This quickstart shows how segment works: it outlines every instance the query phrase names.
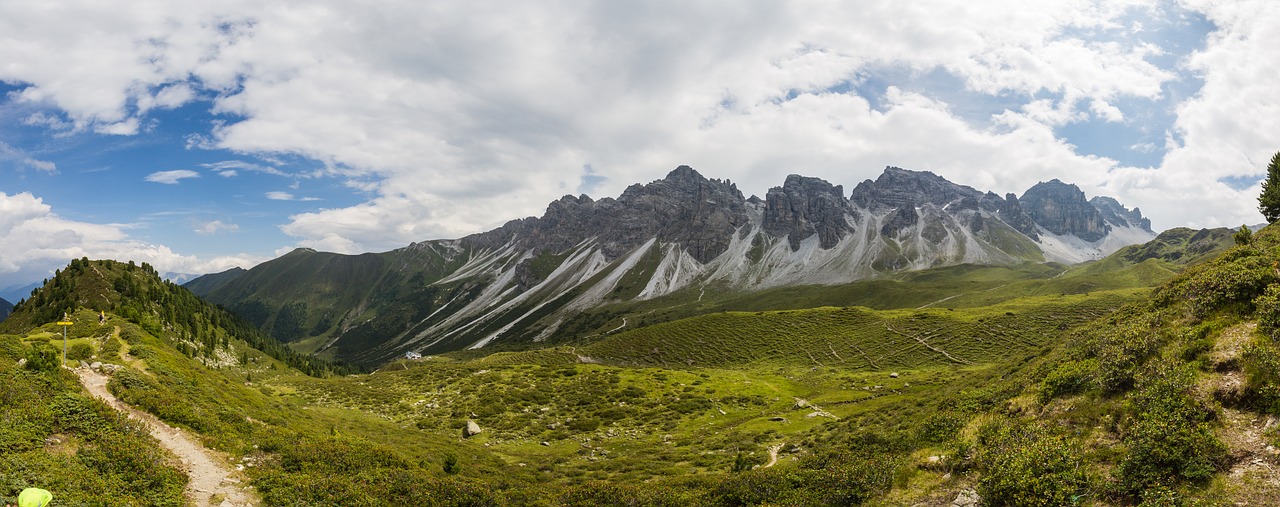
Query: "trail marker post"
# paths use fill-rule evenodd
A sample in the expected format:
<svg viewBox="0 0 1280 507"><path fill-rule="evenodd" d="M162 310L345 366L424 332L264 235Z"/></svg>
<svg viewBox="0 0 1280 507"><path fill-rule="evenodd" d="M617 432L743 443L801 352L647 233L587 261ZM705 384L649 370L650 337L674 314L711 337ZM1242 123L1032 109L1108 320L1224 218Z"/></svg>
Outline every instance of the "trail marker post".
<svg viewBox="0 0 1280 507"><path fill-rule="evenodd" d="M57 325L61 326L63 330L63 351L60 366L65 366L67 346L67 328L75 323L71 321L68 314L64 312L63 320L57 322Z"/></svg>

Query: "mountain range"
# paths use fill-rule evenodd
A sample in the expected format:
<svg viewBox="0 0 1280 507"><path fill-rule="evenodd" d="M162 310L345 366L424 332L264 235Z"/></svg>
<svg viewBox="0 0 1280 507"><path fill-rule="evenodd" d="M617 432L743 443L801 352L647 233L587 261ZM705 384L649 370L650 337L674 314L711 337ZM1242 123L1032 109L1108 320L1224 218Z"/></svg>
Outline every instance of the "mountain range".
<svg viewBox="0 0 1280 507"><path fill-rule="evenodd" d="M4 320L11 312L14 306L8 301L0 297L0 321Z"/></svg>
<svg viewBox="0 0 1280 507"><path fill-rule="evenodd" d="M715 299L782 287L840 284L929 268L962 264L999 265L1051 262L1071 264L1100 258L1125 246L1156 238L1148 220L1109 197L1087 198L1078 187L1056 180L1037 184L1019 196L978 191L930 173L888 167L877 179L861 182L846 196L842 186L794 174L761 197L745 197L731 181L706 178L688 166L680 166L658 181L630 186L617 198L564 197L549 204L543 216L514 220L496 229L458 239L425 241L385 253L346 255L300 249L250 269L203 276L185 284L196 294L222 305L296 349L372 366L412 351L425 354L494 345L562 341L610 332L636 321L638 305L649 302L695 307Z"/></svg>

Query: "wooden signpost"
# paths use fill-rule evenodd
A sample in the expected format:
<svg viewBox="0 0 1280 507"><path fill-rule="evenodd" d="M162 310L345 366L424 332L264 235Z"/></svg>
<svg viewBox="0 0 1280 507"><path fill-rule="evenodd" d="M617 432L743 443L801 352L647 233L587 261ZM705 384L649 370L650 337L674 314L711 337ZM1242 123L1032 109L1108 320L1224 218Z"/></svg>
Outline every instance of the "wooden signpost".
<svg viewBox="0 0 1280 507"><path fill-rule="evenodd" d="M57 325L62 326L63 332L63 348L62 359L60 365L65 367L67 346L67 327L74 325L74 323L66 312L64 314L63 320L57 322Z"/></svg>

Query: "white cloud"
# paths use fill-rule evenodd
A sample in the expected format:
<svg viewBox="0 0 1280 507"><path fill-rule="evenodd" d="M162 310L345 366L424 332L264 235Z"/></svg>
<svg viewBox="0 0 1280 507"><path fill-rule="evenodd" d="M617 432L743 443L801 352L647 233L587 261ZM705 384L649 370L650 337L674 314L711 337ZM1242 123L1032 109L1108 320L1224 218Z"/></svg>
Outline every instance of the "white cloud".
<svg viewBox="0 0 1280 507"><path fill-rule="evenodd" d="M1166 143L1167 154L1158 171L1131 169L1116 170L1108 186L1133 203L1141 204L1144 212L1157 216L1161 225L1228 226L1259 223L1264 220L1257 210L1258 185L1238 191L1220 179L1235 177L1262 177L1271 156L1280 150L1280 93L1274 84L1275 69L1280 67L1280 13L1273 2L1258 0L1223 2L1203 0L1186 0L1184 4L1205 14L1218 28L1208 38L1205 48L1190 57L1185 65L1205 81L1198 94L1180 104L1174 130L1181 143L1172 137Z"/></svg>
<svg viewBox="0 0 1280 507"><path fill-rule="evenodd" d="M0 141L0 162L9 162L21 167L25 167L34 169L48 173L57 173L57 166L51 162L37 159L19 149Z"/></svg>
<svg viewBox="0 0 1280 507"><path fill-rule="evenodd" d="M1119 108L1102 100L1094 99L1090 104L1090 110L1099 117L1109 122L1120 122L1124 120L1124 114Z"/></svg>
<svg viewBox="0 0 1280 507"><path fill-rule="evenodd" d="M1156 0L948 1L625 3L580 4L479 2L428 5L407 0L368 5L330 0L303 5L241 1L143 2L107 7L86 0L53 14L24 1L0 5L0 80L31 84L14 95L19 100L56 107L62 114L32 119L53 127L126 134L144 129L146 112L211 96L218 119L210 135L188 135L188 148L223 148L251 156L307 156L325 167L308 174L289 175L274 166L236 162L206 167L225 177L250 170L291 177L333 177L370 196L359 205L297 214L281 228L305 246L345 251L393 248L415 240L463 235L541 211L548 201L579 188L584 165L601 178L597 195L616 195L629 183L653 180L681 162L760 194L794 171L851 186L889 165L932 171L977 188L1019 192L1037 181L1057 177L1143 207L1162 226L1239 222L1251 216L1246 194L1213 183L1221 176L1257 174L1265 164L1280 108L1269 76L1279 67L1276 12L1265 0L1230 2L1188 0L1179 5L1205 12L1221 29L1184 68L1162 68L1151 62L1164 51L1135 36L1150 16L1176 15L1180 6ZM1135 121L1117 106L1129 99L1159 100L1168 82L1191 71L1205 78L1205 90L1180 106L1176 138L1161 169L1133 168L1084 152L1055 135L1053 128L1092 118L1121 123ZM877 67L949 73L969 92L1006 99L1013 105L983 122L961 117L954 105L892 82L883 98L842 92L874 80ZM172 184L181 178L168 171L151 175ZM270 192L268 199L296 200L289 192ZM102 36L74 37L91 29Z"/></svg>
<svg viewBox="0 0 1280 507"><path fill-rule="evenodd" d="M190 170L171 170L169 171L162 171L151 173L144 178L146 181L171 185L176 184L183 179L200 177L198 172Z"/></svg>
<svg viewBox="0 0 1280 507"><path fill-rule="evenodd" d="M237 266L250 267L267 259L248 255L224 256L204 258L176 253L167 246L147 243L131 239L124 231L124 226L113 224L95 224L64 219L58 215L41 199L27 192L10 195L0 191L0 286L29 282L48 276L53 270L65 266L72 258L110 259L151 263L159 272L190 273L209 273L222 271Z"/></svg>
<svg viewBox="0 0 1280 507"><path fill-rule="evenodd" d="M216 171L221 175L226 176L235 176L240 171L244 171L255 172L285 177L290 177L294 176L275 167L238 160L229 160L214 163L200 164L204 167Z"/></svg>
<svg viewBox="0 0 1280 507"><path fill-rule="evenodd" d="M212 235L222 231L234 232L239 230L239 226L235 224L230 224L224 223L220 220L214 220L200 225L194 230L197 234L204 235Z"/></svg>
<svg viewBox="0 0 1280 507"><path fill-rule="evenodd" d="M268 199L283 201L317 201L321 199L312 197L299 197L288 192L280 191L272 191L265 194Z"/></svg>

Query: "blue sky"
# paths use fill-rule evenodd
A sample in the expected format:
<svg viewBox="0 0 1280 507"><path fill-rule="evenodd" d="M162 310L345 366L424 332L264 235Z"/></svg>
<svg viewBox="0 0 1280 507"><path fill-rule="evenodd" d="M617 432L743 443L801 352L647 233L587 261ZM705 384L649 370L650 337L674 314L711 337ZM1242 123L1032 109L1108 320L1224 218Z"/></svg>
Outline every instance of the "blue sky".
<svg viewBox="0 0 1280 507"><path fill-rule="evenodd" d="M1272 85L1280 60L1280 13L1263 0L1207 1L910 2L870 1L847 5L801 2L693 2L662 4L480 1L465 4L384 1L376 7L340 2L141 1L115 4L63 0L0 4L0 172L0 287L37 281L72 257L136 259L173 273L203 273L259 263L299 246L350 253L387 250L421 240L458 237L542 212L548 202L570 192L613 197L629 184L652 181L682 163L760 196L795 172L851 187L891 165L933 172L982 190L1019 193L1039 181L1057 178L1142 209L1157 228L1230 226L1261 222L1254 199L1268 158L1280 148L1280 90Z"/></svg>

